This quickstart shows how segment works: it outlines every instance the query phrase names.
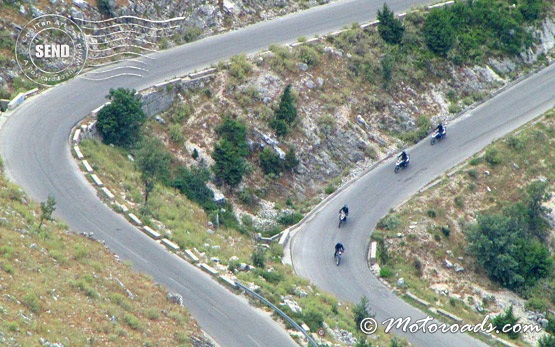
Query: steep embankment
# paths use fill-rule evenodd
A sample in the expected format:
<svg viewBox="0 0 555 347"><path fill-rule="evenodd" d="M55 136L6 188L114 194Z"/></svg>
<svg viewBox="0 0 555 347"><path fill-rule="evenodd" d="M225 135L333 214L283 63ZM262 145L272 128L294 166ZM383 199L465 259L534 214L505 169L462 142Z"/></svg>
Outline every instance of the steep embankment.
<svg viewBox="0 0 555 347"><path fill-rule="evenodd" d="M145 276L133 272L130 266L122 263L100 243L87 237L74 234L60 221L45 221L39 230L42 213L37 204L29 200L20 188L6 181L4 177L0 176L0 325L0 344L6 346L86 346L90 345L117 346L210 346L196 323L180 303L180 296L169 293Z"/></svg>

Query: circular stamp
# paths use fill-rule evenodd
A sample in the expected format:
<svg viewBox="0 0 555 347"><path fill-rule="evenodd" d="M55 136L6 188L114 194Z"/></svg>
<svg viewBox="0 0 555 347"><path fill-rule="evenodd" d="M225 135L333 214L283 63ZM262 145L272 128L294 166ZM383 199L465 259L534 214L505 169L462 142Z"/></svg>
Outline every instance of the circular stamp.
<svg viewBox="0 0 555 347"><path fill-rule="evenodd" d="M369 335L373 334L377 331L378 327L378 323L375 319L371 318L364 318L360 323L360 328L361 332L367 335Z"/></svg>
<svg viewBox="0 0 555 347"><path fill-rule="evenodd" d="M26 77L39 84L47 86L71 79L80 73L86 62L88 52L86 38L80 27L70 19L61 15L47 14L35 18L24 26L18 36L15 49L16 59L20 68Z"/></svg>

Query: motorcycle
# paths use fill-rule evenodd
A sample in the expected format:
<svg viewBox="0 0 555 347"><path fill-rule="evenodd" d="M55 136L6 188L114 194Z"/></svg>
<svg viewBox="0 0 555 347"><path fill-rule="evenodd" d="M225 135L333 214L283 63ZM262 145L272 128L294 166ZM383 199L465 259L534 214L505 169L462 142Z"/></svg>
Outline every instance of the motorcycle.
<svg viewBox="0 0 555 347"><path fill-rule="evenodd" d="M396 164L394 171L396 173L398 173L401 168L406 168L409 164L410 160L410 157L407 153L407 159L404 161L400 158L397 159Z"/></svg>
<svg viewBox="0 0 555 347"><path fill-rule="evenodd" d="M434 131L432 135L431 141L431 145L433 145L437 142L435 141L441 141L446 135L446 127L444 127L442 132L441 133L437 130Z"/></svg>
<svg viewBox="0 0 555 347"><path fill-rule="evenodd" d="M339 221L338 228L340 228L342 223L346 223L347 219L347 215L346 214L342 209L339 214Z"/></svg>
<svg viewBox="0 0 555 347"><path fill-rule="evenodd" d="M343 251L340 251L338 252L334 255L337 267L338 265L339 267L339 263L340 264Z"/></svg>

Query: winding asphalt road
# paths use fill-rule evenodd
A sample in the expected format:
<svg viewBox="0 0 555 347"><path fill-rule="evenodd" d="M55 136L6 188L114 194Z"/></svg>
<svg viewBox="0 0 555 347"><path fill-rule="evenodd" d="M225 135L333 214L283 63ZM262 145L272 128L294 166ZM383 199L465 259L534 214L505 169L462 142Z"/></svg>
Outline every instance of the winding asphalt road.
<svg viewBox="0 0 555 347"><path fill-rule="evenodd" d="M56 216L66 221L73 230L80 232L94 232L96 238L105 240L107 245L123 259L129 259L138 270L152 275L156 281L183 295L186 304L203 329L224 347L245 346L283 347L295 345L294 341L268 317L249 306L244 298L233 295L195 267L163 250L160 246L139 232L120 216L111 211L96 198L96 193L79 171L70 155L69 138L70 129L89 112L103 104L109 89L120 87L140 89L209 65L241 52L250 53L262 50L272 43L290 42L301 36L310 37L315 34L331 32L353 22L365 22L373 18L382 2L370 2L366 0L353 0L334 3L271 21L260 23L243 29L212 37L151 55L155 60L150 62L143 78L127 77L95 82L78 78L51 89L28 101L11 113L0 132L0 150L8 177L23 187L32 198L43 202L50 193L57 199ZM418 1L388 1L388 5L398 13Z"/></svg>
<svg viewBox="0 0 555 347"><path fill-rule="evenodd" d="M511 87L447 126L447 138L431 147L428 138L407 151L411 157L410 167L394 174L394 159L389 160L366 173L363 177L353 182L335 196L322 203L304 225L295 231L289 245L295 271L319 287L337 295L341 299L357 303L364 294L368 297L378 322L391 318L412 317L413 321L425 317L423 313L408 305L388 290L372 273L367 264L369 236L380 218L387 214L391 207L395 207L416 193L435 178L482 149L496 139L519 127L555 106L555 64ZM466 334L404 334L415 346L467 347L484 345ZM345 202L349 205L350 213L348 223L340 229L337 228L338 212ZM338 268L333 261L334 246L338 241L342 242L346 250L341 264Z"/></svg>

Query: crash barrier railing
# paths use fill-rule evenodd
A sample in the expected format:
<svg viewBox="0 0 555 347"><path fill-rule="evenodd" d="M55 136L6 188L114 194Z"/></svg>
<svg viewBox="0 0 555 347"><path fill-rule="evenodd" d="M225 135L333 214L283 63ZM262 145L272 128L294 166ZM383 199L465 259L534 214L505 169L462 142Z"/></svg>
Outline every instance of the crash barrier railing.
<svg viewBox="0 0 555 347"><path fill-rule="evenodd" d="M318 345L310 335L300 326L292 319L288 316L281 310L263 297L242 284L236 280L235 282L236 286L242 289L251 295L255 297L271 308L288 322L305 336L308 342L314 347L318 347Z"/></svg>

